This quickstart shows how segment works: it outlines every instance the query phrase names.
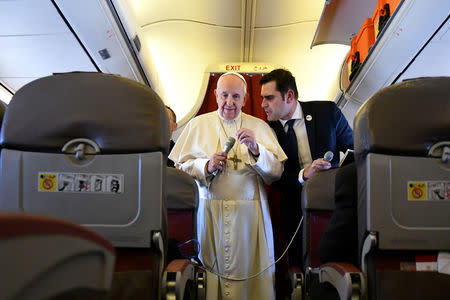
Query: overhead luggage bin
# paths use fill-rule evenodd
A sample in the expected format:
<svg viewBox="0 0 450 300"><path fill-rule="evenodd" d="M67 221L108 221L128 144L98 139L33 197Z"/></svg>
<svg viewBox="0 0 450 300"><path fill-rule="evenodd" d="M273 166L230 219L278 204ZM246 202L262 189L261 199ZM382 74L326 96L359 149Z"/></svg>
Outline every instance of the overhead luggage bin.
<svg viewBox="0 0 450 300"><path fill-rule="evenodd" d="M373 23L371 18L366 18L360 29L358 35L353 38L351 42L351 48L347 57L346 62L348 66L350 82L368 55L371 48L375 41L375 35Z"/></svg>
<svg viewBox="0 0 450 300"><path fill-rule="evenodd" d="M378 38L378 36L385 26L386 26L387 22L392 15L393 13L396 9L400 1L401 0L378 0L377 6L372 17L373 25L374 25L375 37Z"/></svg>
<svg viewBox="0 0 450 300"><path fill-rule="evenodd" d="M373 12L376 7L376 0L326 0L315 34L310 47L325 44L337 44L350 45L352 39L358 32L365 19L373 15Z"/></svg>

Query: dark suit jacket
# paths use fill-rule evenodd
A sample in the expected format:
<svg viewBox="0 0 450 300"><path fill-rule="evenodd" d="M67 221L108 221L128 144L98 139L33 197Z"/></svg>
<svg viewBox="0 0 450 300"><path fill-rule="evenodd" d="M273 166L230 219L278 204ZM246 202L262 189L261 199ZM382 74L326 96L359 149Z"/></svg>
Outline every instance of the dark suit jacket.
<svg viewBox="0 0 450 300"><path fill-rule="evenodd" d="M172 160L168 159L167 160L167 167L173 167L173 168L175 167L175 163ZM170 153L173 148L175 144L173 140L170 140L169 148L169 152L167 153Z"/></svg>
<svg viewBox="0 0 450 300"><path fill-rule="evenodd" d="M353 132L343 114L333 101L311 101L309 102L299 102L305 119L305 123L312 159L322 158L327 151L332 151L334 156L331 162L333 167L337 167L339 160L339 151L345 152L348 148L353 149ZM282 201L281 206L281 211L295 217L294 222L298 222L297 217L301 211L300 202L301 185L298 181L298 172L301 170L295 170L290 172L284 172L279 182L274 183L274 186L281 191ZM273 121L268 123L274 130L280 144L284 150L286 143L286 136L282 125L280 121Z"/></svg>
<svg viewBox="0 0 450 300"><path fill-rule="evenodd" d="M337 167L339 160L339 151L345 152L348 148L353 149L353 132L343 114L333 101L311 101L309 102L299 102L301 106L305 120L305 124L312 158L312 160L322 158L327 151L331 151L335 154L331 162L333 167ZM274 121L269 123L276 133L278 141L284 150L286 142L286 136L282 125L280 121ZM293 180L297 180L298 176L298 171L297 174L292 174ZM310 121L309 116L311 116Z"/></svg>

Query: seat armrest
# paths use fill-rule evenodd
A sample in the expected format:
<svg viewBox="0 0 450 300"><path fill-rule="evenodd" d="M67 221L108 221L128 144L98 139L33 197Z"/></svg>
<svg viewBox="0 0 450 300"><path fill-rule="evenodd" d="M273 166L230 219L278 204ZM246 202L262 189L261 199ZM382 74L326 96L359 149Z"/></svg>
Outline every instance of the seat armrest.
<svg viewBox="0 0 450 300"><path fill-rule="evenodd" d="M164 271L163 275L162 286L162 294L164 299L183 299L183 297L189 281L194 281L194 267L192 263L188 260L184 259L176 259L169 263L169 264Z"/></svg>
<svg viewBox="0 0 450 300"><path fill-rule="evenodd" d="M304 276L302 271L301 268L297 267L290 267L288 273L289 271L289 277L292 289L291 299L294 300L301 300L303 291L302 289L304 284Z"/></svg>
<svg viewBox="0 0 450 300"><path fill-rule="evenodd" d="M186 259L176 259L172 261L166 267L165 271L168 272L183 272L188 268L193 267L190 261Z"/></svg>
<svg viewBox="0 0 450 300"><path fill-rule="evenodd" d="M355 266L351 264L347 263L337 263L333 262L322 265L319 269L319 281L322 283L326 282L330 283L334 287L335 287L341 299L367 299L367 289L366 280L364 274Z"/></svg>
<svg viewBox="0 0 450 300"><path fill-rule="evenodd" d="M322 267L328 267L333 268L341 274L342 276L346 274L344 273L361 273L361 270L352 264L340 262L330 262L332 263L327 263L321 266Z"/></svg>

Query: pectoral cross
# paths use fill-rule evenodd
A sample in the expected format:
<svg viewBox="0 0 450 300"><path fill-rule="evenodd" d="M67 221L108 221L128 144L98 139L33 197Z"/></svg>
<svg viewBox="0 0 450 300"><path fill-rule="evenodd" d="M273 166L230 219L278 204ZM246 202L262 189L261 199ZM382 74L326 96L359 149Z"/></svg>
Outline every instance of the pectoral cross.
<svg viewBox="0 0 450 300"><path fill-rule="evenodd" d="M232 158L227 158L234 163L234 170L237 170L238 163L242 161L241 160L237 158L236 152Z"/></svg>

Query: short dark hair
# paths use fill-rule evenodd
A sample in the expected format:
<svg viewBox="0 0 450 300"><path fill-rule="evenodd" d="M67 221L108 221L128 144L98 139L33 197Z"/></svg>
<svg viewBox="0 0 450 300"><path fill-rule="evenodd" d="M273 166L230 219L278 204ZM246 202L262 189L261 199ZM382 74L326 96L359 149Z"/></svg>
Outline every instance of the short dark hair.
<svg viewBox="0 0 450 300"><path fill-rule="evenodd" d="M276 69L262 76L260 80L260 85L263 85L269 82L274 81L276 82L276 89L284 96L290 88L294 93L296 99L298 99L298 92L295 79L291 72L285 69Z"/></svg>
<svg viewBox="0 0 450 300"><path fill-rule="evenodd" d="M175 123L176 123L177 120L175 112L168 106L167 105L165 106L171 113L173 118Z"/></svg>

